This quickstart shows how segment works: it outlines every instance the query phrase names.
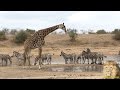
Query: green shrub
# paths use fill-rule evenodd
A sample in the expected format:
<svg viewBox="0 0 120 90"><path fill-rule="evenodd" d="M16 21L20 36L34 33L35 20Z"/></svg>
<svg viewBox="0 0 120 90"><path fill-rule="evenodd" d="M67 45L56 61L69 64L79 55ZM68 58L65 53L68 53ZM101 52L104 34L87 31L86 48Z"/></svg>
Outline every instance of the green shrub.
<svg viewBox="0 0 120 90"><path fill-rule="evenodd" d="M120 31L116 33L115 34L113 37L113 39L118 40L120 40Z"/></svg>
<svg viewBox="0 0 120 90"><path fill-rule="evenodd" d="M17 32L17 30L15 29L11 29L10 33L11 35L15 35Z"/></svg>
<svg viewBox="0 0 120 90"><path fill-rule="evenodd" d="M115 30L110 33L115 34L116 34L120 32L120 29L113 29Z"/></svg>
<svg viewBox="0 0 120 90"><path fill-rule="evenodd" d="M6 40L6 37L5 32L1 31L0 32L0 40Z"/></svg>
<svg viewBox="0 0 120 90"><path fill-rule="evenodd" d="M70 38L70 41L76 41L77 34L77 30L75 29L69 29L67 30Z"/></svg>
<svg viewBox="0 0 120 90"><path fill-rule="evenodd" d="M100 34L105 34L108 33L104 30L99 30L95 33Z"/></svg>
<svg viewBox="0 0 120 90"><path fill-rule="evenodd" d="M27 38L29 36L27 32L26 34L26 32L22 30L20 31L15 35L15 40L14 38L15 43L24 43L24 42Z"/></svg>
<svg viewBox="0 0 120 90"><path fill-rule="evenodd" d="M26 29L26 32L30 34L34 34L35 32L35 30L30 29Z"/></svg>

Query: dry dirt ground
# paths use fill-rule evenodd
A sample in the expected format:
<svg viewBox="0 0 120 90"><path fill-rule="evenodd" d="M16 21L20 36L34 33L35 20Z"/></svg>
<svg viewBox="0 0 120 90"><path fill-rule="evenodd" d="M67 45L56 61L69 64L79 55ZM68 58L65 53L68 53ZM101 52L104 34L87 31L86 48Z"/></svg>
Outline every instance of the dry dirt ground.
<svg viewBox="0 0 120 90"><path fill-rule="evenodd" d="M79 35L77 38L76 42L73 42L73 43L69 41L69 36L65 35L48 35L45 39L46 42L44 47L43 48L43 53L50 53L55 55L53 57L58 63L50 66L53 67L56 65L65 65L62 63L60 64L59 60L56 59L60 57L60 55L59 57L61 51L63 51L67 53L74 53L78 54L82 52L80 51L86 50L86 48L90 48L92 51L103 52L103 54L108 55L118 54L118 52L120 49L120 42L118 41L113 40L112 37L114 35L108 34L107 34L102 35ZM32 66L30 69L26 66L24 69L23 66L17 66L17 61L15 58L13 59L14 63L12 66L8 66L4 67L0 66L0 78L3 79L40 79L103 79L102 72L54 72L43 70L45 69L38 70L38 66ZM0 42L0 53L4 53L7 54L12 55L12 53L15 49L15 51L20 51L18 52L23 53L23 45L17 45L12 42L12 38L10 36L9 40L3 41ZM33 49L35 50L32 50L31 54L34 56L38 54L38 49ZM43 68L45 67L49 67L48 65L44 65ZM34 59L32 59L32 62L34 62Z"/></svg>
<svg viewBox="0 0 120 90"><path fill-rule="evenodd" d="M42 69L40 70L38 70L38 67L31 66L33 67L31 68L27 67L27 66L23 68L22 66L8 66L6 67L0 67L0 79L102 79L103 77L102 78L102 73L92 72L56 72L46 71ZM47 67L46 65L45 69Z"/></svg>

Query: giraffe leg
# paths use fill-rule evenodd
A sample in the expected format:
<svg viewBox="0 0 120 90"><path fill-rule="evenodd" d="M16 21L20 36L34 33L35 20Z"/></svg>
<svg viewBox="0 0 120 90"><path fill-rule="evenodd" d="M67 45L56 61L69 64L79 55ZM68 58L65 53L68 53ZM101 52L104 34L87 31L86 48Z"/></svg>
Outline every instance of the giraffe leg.
<svg viewBox="0 0 120 90"><path fill-rule="evenodd" d="M30 60L30 56L28 56L28 64L29 68L31 68L30 65L31 67Z"/></svg>
<svg viewBox="0 0 120 90"><path fill-rule="evenodd" d="M42 48L39 48L39 59L40 57L39 62L39 70L40 70L42 62L41 56L42 52Z"/></svg>

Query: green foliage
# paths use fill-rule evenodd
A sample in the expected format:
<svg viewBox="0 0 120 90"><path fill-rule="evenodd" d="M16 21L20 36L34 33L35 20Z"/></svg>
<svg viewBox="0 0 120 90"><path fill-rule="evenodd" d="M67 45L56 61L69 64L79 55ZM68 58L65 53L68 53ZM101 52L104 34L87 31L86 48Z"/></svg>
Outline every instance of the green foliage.
<svg viewBox="0 0 120 90"><path fill-rule="evenodd" d="M120 40L120 31L119 31L116 33L115 34L113 37L113 39L118 40Z"/></svg>
<svg viewBox="0 0 120 90"><path fill-rule="evenodd" d="M67 31L69 35L70 39L70 41L76 41L77 34L77 30L75 29L68 29Z"/></svg>
<svg viewBox="0 0 120 90"><path fill-rule="evenodd" d="M17 31L16 29L11 29L10 34L14 35L18 32Z"/></svg>
<svg viewBox="0 0 120 90"><path fill-rule="evenodd" d="M27 38L29 36L28 33L27 33L23 30L19 31L15 36L15 41L14 39L15 43L21 44L19 43L24 43L24 42Z"/></svg>
<svg viewBox="0 0 120 90"><path fill-rule="evenodd" d="M35 30L30 29L26 29L26 32L30 34L34 34L35 32Z"/></svg>
<svg viewBox="0 0 120 90"><path fill-rule="evenodd" d="M3 28L2 30L6 35L9 31L9 29L7 28Z"/></svg>
<svg viewBox="0 0 120 90"><path fill-rule="evenodd" d="M104 30L99 30L95 33L100 34L105 34L108 33Z"/></svg>
<svg viewBox="0 0 120 90"><path fill-rule="evenodd" d="M115 34L116 34L120 32L120 29L113 29L115 30L110 33Z"/></svg>
<svg viewBox="0 0 120 90"><path fill-rule="evenodd" d="M4 31L0 31L0 40L6 40L6 36Z"/></svg>

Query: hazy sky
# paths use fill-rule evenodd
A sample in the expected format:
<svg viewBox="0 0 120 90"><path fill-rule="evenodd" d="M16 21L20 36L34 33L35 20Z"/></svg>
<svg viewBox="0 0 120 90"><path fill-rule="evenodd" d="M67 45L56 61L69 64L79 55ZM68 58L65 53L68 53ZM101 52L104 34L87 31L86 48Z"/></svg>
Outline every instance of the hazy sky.
<svg viewBox="0 0 120 90"><path fill-rule="evenodd" d="M26 29L26 28L38 30L41 29L56 25L64 22L66 26L66 28L74 28L79 30L93 30L95 31L101 29L105 29L107 31L112 31L116 28L119 28L120 30L120 11L0 11L0 29L3 28L7 28L11 29L16 28Z"/></svg>

